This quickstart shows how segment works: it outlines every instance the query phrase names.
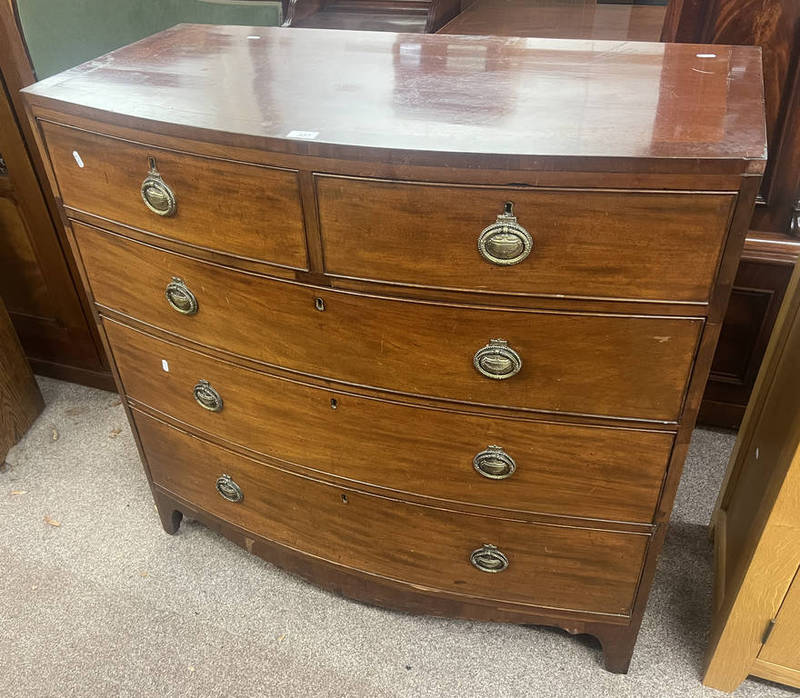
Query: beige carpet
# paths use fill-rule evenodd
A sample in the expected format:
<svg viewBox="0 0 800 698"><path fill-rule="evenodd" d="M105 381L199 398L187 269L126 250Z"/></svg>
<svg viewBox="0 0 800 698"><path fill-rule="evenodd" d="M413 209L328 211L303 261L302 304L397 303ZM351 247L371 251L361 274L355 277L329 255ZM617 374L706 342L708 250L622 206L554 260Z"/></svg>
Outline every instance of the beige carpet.
<svg viewBox="0 0 800 698"><path fill-rule="evenodd" d="M603 670L595 641L548 629L415 617L365 606L328 594L250 555L199 525L186 521L174 538L162 532L118 396L42 378L41 384L48 406L24 441L8 455L9 466L0 475L0 696L68 697L129 696L239 696L378 697L382 696L509 697L684 697L722 695L701 686L699 679L709 619L711 553L705 528L734 438L730 434L698 429L629 676L612 675ZM799 694L763 681L747 680L736 696L787 696Z"/></svg>

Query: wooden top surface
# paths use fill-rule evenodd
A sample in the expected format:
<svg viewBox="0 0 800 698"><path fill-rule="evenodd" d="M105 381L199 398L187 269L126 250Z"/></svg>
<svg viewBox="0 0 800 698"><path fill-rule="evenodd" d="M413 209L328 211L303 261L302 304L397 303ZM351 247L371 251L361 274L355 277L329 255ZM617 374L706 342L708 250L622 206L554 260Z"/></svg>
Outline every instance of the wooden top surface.
<svg viewBox="0 0 800 698"><path fill-rule="evenodd" d="M33 103L126 125L172 133L302 154L359 157L353 146L386 154L386 148L407 154L432 153L445 165L444 153L470 153L477 166L552 156L578 158L685 160L763 160L766 154L760 52L758 48L650 43L412 34L208 25L180 25L37 83L25 90ZM761 171L762 162L748 162L747 171ZM204 135L186 131L186 127L202 130Z"/></svg>

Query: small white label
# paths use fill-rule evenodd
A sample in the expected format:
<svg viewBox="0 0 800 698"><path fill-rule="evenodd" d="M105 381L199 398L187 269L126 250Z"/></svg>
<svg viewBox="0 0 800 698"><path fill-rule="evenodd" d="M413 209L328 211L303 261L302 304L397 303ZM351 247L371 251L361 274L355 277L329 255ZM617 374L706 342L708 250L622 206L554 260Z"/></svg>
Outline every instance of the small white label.
<svg viewBox="0 0 800 698"><path fill-rule="evenodd" d="M163 371L168 372L169 372L169 367L168 363L166 359L162 359L162 361L161 362Z"/></svg>
<svg viewBox="0 0 800 698"><path fill-rule="evenodd" d="M84 163L80 155L77 151L73 151L73 153L72 154L76 162L80 168L84 168Z"/></svg>
<svg viewBox="0 0 800 698"><path fill-rule="evenodd" d="M716 58L718 54L710 53L700 53L695 55L697 56L695 57L702 58Z"/></svg>
<svg viewBox="0 0 800 698"><path fill-rule="evenodd" d="M251 35L247 36L247 39L252 40L256 40L261 39L261 36L255 35Z"/></svg>
<svg viewBox="0 0 800 698"><path fill-rule="evenodd" d="M291 130L287 135L288 138L309 139L316 139L320 132L313 131L309 131Z"/></svg>

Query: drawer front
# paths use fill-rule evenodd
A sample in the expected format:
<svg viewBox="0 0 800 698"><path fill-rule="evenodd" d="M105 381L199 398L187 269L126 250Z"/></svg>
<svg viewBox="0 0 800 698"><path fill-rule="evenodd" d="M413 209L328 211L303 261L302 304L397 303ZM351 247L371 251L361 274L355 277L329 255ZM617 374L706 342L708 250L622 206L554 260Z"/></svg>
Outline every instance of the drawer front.
<svg viewBox="0 0 800 698"><path fill-rule="evenodd" d="M477 597L557 608L626 615L630 612L649 536L592 529L554 526L465 514L402 502L336 487L290 474L236 455L137 413L135 420L154 482L218 517L274 541L348 567L421 586ZM494 545L508 558L508 568L498 573L481 572L470 563L471 553L486 544ZM227 474L244 497L240 502L227 501L216 489L217 479ZM235 496L235 486L227 480L220 485L229 496Z"/></svg>
<svg viewBox="0 0 800 698"><path fill-rule="evenodd" d="M447 399L559 412L582 413L677 421L702 324L701 320L500 310L405 301L340 293L268 279L170 253L74 223L75 232L96 302L201 343L296 371L379 388ZM495 338L504 338L523 361L521 370L510 378L497 380L483 376L474 368L475 357ZM199 310L191 316L175 312L165 300L165 285L179 277L195 295ZM507 369L508 365L488 358L483 366Z"/></svg>
<svg viewBox="0 0 800 698"><path fill-rule="evenodd" d="M417 285L530 294L548 294L684 301L707 301L722 250L735 195L724 194L535 190L419 184L320 176L316 178L326 271L335 275ZM522 261L511 263L525 254L525 244L516 233L502 238L502 231L489 230L481 240L486 258L479 251L479 236L503 214L505 202L513 202L513 215L531 237L532 249Z"/></svg>
<svg viewBox="0 0 800 698"><path fill-rule="evenodd" d="M299 269L307 268L306 242L298 181L295 172L186 154L134 143L43 122L43 130L63 201L65 205L133 227L202 248ZM170 215L159 215L148 208L143 199L142 186L149 173L151 156L163 182L174 195L175 213Z"/></svg>
<svg viewBox="0 0 800 698"><path fill-rule="evenodd" d="M588 427L469 415L343 394L254 372L155 338L106 319L105 326L127 395L187 424L272 457L349 479L401 492L485 506L580 517L651 523L674 437L668 433ZM222 408L214 413L197 403L193 389L203 379L221 396ZM499 454L489 446L501 446Z"/></svg>

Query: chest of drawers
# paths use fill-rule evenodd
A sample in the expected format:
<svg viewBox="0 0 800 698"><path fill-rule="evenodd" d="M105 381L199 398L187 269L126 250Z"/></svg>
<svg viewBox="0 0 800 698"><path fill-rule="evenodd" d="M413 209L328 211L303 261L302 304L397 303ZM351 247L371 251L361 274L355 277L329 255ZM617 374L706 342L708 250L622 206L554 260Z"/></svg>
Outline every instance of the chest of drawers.
<svg viewBox="0 0 800 698"><path fill-rule="evenodd" d="M764 138L760 58L756 49L600 42L503 39L183 25L27 88L26 100L141 454L165 530L175 533L184 514L201 520L260 556L339 593L392 608L477 619L551 625L600 638L609 670L627 671L763 166Z"/></svg>

